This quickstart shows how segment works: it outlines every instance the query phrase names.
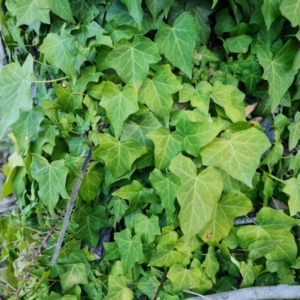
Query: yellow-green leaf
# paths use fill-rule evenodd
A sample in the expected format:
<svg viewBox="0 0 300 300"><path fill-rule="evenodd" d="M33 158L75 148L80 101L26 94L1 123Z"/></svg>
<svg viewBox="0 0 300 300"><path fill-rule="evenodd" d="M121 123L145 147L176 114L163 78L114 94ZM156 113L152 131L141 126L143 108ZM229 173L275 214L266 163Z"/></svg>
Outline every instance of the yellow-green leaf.
<svg viewBox="0 0 300 300"><path fill-rule="evenodd" d="M249 129L234 133L228 138L216 138L208 145L201 149L200 153L204 165L209 166L216 166L225 171L234 178L243 182L251 187L252 185L252 179L259 164L261 156L268 148L270 145L268 138L260 131L255 128L251 128Z"/></svg>
<svg viewBox="0 0 300 300"><path fill-rule="evenodd" d="M180 154L173 159L170 166L170 170L181 179L181 186L177 194L178 201L181 207L179 215L180 226L184 234L187 238L191 238L201 231L209 221L213 213L214 208L217 202L219 201L223 187L223 181L220 172L216 169L211 167L207 168L198 175L197 174L196 166L194 164L190 159Z"/></svg>

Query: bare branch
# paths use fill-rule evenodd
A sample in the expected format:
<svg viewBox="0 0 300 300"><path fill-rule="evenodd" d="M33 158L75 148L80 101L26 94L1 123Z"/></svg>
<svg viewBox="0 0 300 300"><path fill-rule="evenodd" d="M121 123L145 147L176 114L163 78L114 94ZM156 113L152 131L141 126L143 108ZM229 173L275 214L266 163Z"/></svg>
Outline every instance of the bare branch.
<svg viewBox="0 0 300 300"><path fill-rule="evenodd" d="M36 256L40 254L41 250L47 242L49 238L55 230L56 228L56 226L55 226L50 230L49 230L46 236L42 242L36 250L32 255L30 259L31 260L35 258Z"/></svg>
<svg viewBox="0 0 300 300"><path fill-rule="evenodd" d="M295 286L281 285L276 286L255 287L240 289L232 291L214 294L189 298L187 299L192 300L208 300L206 299L215 300L241 300L239 299L247 300L251 300L274 299L291 299L300 298L300 285Z"/></svg>
<svg viewBox="0 0 300 300"><path fill-rule="evenodd" d="M76 178L76 180L72 190L71 196L68 202L62 228L57 242L54 254L50 262L50 266L53 266L56 262L63 242L64 236L68 226L70 218L74 205L76 199L78 194L79 189L81 185L82 180L85 173L88 165L91 159L92 153L92 146L91 146L88 154L84 161L80 170L80 173L82 176Z"/></svg>

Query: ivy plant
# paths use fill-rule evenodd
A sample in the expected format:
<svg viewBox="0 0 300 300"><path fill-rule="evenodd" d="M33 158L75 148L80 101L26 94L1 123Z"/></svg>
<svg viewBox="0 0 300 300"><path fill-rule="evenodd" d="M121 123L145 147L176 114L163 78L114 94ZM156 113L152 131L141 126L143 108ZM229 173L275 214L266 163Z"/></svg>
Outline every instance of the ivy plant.
<svg viewBox="0 0 300 300"><path fill-rule="evenodd" d="M11 299L105 299L109 300L154 299L176 300L189 298L192 294L209 294L247 287L285 284L294 285L299 282L300 166L300 72L300 6L297 0L270 1L266 0L202 0L2 0L0 17L2 39L8 63L0 73L0 139L10 127L15 150L4 167L6 179L1 191L2 197L15 193L18 200L18 209L0 217L0 242L1 246L0 293Z"/></svg>

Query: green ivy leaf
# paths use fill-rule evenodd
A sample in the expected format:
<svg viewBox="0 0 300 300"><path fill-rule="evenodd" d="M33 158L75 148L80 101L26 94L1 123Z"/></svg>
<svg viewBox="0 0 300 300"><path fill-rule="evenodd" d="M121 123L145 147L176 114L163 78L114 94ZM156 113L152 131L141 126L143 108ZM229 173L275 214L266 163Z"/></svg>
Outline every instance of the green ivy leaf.
<svg viewBox="0 0 300 300"><path fill-rule="evenodd" d="M252 260L255 260L266 255L268 253L272 251L278 242L276 241L268 240L270 241L261 240L256 242L255 242L249 246L249 250L250 250L249 254L249 258Z"/></svg>
<svg viewBox="0 0 300 300"><path fill-rule="evenodd" d="M31 140L37 136L40 124L42 121L44 117L44 111L42 107L33 107L32 111L26 112L21 112L18 121L13 124L12 127L13 132L17 140L18 146L22 149L31 142Z"/></svg>
<svg viewBox="0 0 300 300"><path fill-rule="evenodd" d="M77 263L75 264L70 264L66 265L65 270L66 272L60 275L61 283L63 291L66 291L78 284L84 284L82 285L88 284L88 280L86 272L86 268L84 263Z"/></svg>
<svg viewBox="0 0 300 300"><path fill-rule="evenodd" d="M192 63L193 51L196 45L196 40L198 33L198 27L195 18L190 15L186 12L184 12L176 19L172 27L162 22L159 23L159 28L158 32L155 37L155 41L161 53L163 53L170 62L181 70L190 78L192 74Z"/></svg>
<svg viewBox="0 0 300 300"><path fill-rule="evenodd" d="M106 17L108 22L112 20L114 20L119 26L124 25L130 26L132 27L136 27L136 23L132 16L130 15L126 6L119 1L113 1L109 7L107 12L107 16Z"/></svg>
<svg viewBox="0 0 300 300"><path fill-rule="evenodd" d="M216 256L216 253L213 247L209 246L208 251L202 264L202 266L204 269L206 275L211 279L214 284L216 284L216 274L219 270L219 263Z"/></svg>
<svg viewBox="0 0 300 300"><path fill-rule="evenodd" d="M195 1L191 1L187 2L187 9L189 9L189 3L194 12L199 25L199 35L201 42L203 45L207 45L211 32L211 26L210 28L209 18L208 18L213 12L212 6L210 1L205 1L201 2Z"/></svg>
<svg viewBox="0 0 300 300"><path fill-rule="evenodd" d="M97 163L92 163L89 167L82 181L79 191L79 193L82 199L89 203L95 199L97 195L100 191L101 184L104 179L104 170L102 166Z"/></svg>
<svg viewBox="0 0 300 300"><path fill-rule="evenodd" d="M82 24L80 25L79 29L75 31L75 35L82 46L85 46L88 38L95 37L99 32L104 31L103 29L97 22L93 21L94 17L94 12L91 10L87 11L85 11L81 12L81 20Z"/></svg>
<svg viewBox="0 0 300 300"><path fill-rule="evenodd" d="M294 122L289 125L288 128L290 132L289 139L289 151L296 147L300 138L300 113L298 112L297 111L294 118Z"/></svg>
<svg viewBox="0 0 300 300"><path fill-rule="evenodd" d="M138 25L140 28L144 13L141 7L141 4L142 0L134 0L136 1L128 0L121 0L121 1L127 8L130 14Z"/></svg>
<svg viewBox="0 0 300 300"><path fill-rule="evenodd" d="M161 123L156 119L152 112L148 112L139 116L135 121L135 122L129 120L124 122L123 128L123 132L121 136L121 141L128 139L133 139L135 140L142 145L149 148L153 148L153 144L151 140L149 140L146 136L146 134L161 127Z"/></svg>
<svg viewBox="0 0 300 300"><path fill-rule="evenodd" d="M283 16L285 16L291 23L293 27L300 26L300 6L299 1L295 0L284 0L282 2L281 1L280 10Z"/></svg>
<svg viewBox="0 0 300 300"><path fill-rule="evenodd" d="M176 131L184 137L183 142L183 150L195 157L199 157L200 153L200 149L211 142L220 132L223 128L222 124L213 122L214 123L206 122L192 122L188 119L186 115L183 115L179 120L179 121L176 125Z"/></svg>
<svg viewBox="0 0 300 300"><path fill-rule="evenodd" d="M54 33L49 33L44 40L40 48L40 52L44 53L46 58L49 63L60 69L74 80L76 75L74 64L75 58L78 53L78 43L75 38L75 37L67 33L64 29L64 27L62 27L60 32L60 36Z"/></svg>
<svg viewBox="0 0 300 300"><path fill-rule="evenodd" d="M233 53L246 53L248 50L248 48L252 41L252 39L250 36L244 35L239 35L241 36L227 38L226 41L226 46L227 46L229 51Z"/></svg>
<svg viewBox="0 0 300 300"><path fill-rule="evenodd" d="M149 244L154 241L155 237L155 235L160 235L160 228L158 224L159 219L158 217L153 215L149 218L146 216L142 214L136 214L134 217L133 221L133 225L135 233L141 236L141 241L146 244Z"/></svg>
<svg viewBox="0 0 300 300"><path fill-rule="evenodd" d="M142 85L139 91L139 101L142 103L147 105L149 109L155 113L159 117L164 120L165 124L167 124L169 120L169 115L173 104L173 100L171 94L173 94L180 90L181 86L176 77L171 70L170 65L164 65L159 67L158 67L154 76L152 79L146 79Z"/></svg>
<svg viewBox="0 0 300 300"><path fill-rule="evenodd" d="M170 268L167 274L167 278L169 278L175 291L189 290L190 289L201 292L207 291L211 288L212 284L210 280L206 276L202 270L198 268L194 268L188 269L178 264L173 264Z"/></svg>
<svg viewBox="0 0 300 300"><path fill-rule="evenodd" d="M136 262L143 259L144 255L143 256L142 245L139 235L131 236L131 231L127 228L119 233L115 233L114 237L119 249L121 257L121 261L124 273L125 275L129 272Z"/></svg>
<svg viewBox="0 0 300 300"><path fill-rule="evenodd" d="M139 110L137 93L137 89L134 85L130 84L125 86L121 92L114 83L110 82L104 82L102 90L102 98L100 102L100 105L105 108L109 120L114 130L115 136L117 138L119 138L122 132L123 126L124 121L128 118L128 116L138 111Z"/></svg>
<svg viewBox="0 0 300 300"><path fill-rule="evenodd" d="M269 30L271 25L273 22L280 14L279 5L280 7L281 1L279 0L264 0L264 2L261 8L264 18L266 26L267 26L267 30Z"/></svg>
<svg viewBox="0 0 300 300"><path fill-rule="evenodd" d="M195 88L191 85L187 83L183 84L183 88L179 91L179 102L181 103L186 102L190 100L191 104L194 108L198 108L203 114L208 115L209 111L210 100L210 96L212 91L212 86L206 81L201 81L201 82L197 84Z"/></svg>
<svg viewBox="0 0 300 300"><path fill-rule="evenodd" d="M52 12L60 17L65 20L72 23L76 23L73 17L70 5L68 0L61 0L58 2L55 0L48 0L49 4L49 6Z"/></svg>
<svg viewBox="0 0 300 300"><path fill-rule="evenodd" d="M136 159L146 152L146 149L134 140L130 139L121 142L116 139L108 134L99 134L98 136L100 145L96 146L93 150L93 159L99 161L104 160L105 164L115 178L117 178L121 176L130 170L133 163Z"/></svg>
<svg viewBox="0 0 300 300"><path fill-rule="evenodd" d="M200 150L200 154L204 165L209 166L215 166L221 168L234 178L243 182L250 187L252 186L252 179L259 164L261 155L267 150L270 145L270 143L266 136L260 131L254 128L249 129L234 133L228 138L216 138L209 144Z"/></svg>
<svg viewBox="0 0 300 300"><path fill-rule="evenodd" d="M201 235L202 239L208 244L214 246L218 244L222 239L226 237L233 226L233 222L236 217L245 215L252 210L252 203L245 195L240 192L236 190L232 190L227 194L223 196L219 202L215 205L213 213L209 221L204 228Z"/></svg>
<svg viewBox="0 0 300 300"><path fill-rule="evenodd" d="M63 84L54 84L53 87L55 92L57 96L57 103L59 106L63 111L69 111L73 112L77 109L81 109L82 107L82 95L74 91L72 85L66 82L61 83Z"/></svg>
<svg viewBox="0 0 300 300"><path fill-rule="evenodd" d="M189 159L180 154L172 160L170 167L171 172L173 173L181 179L181 186L177 194L178 201L181 207L179 215L180 226L184 234L187 238L191 238L200 232L211 218L215 205L219 201L223 187L223 181L220 172L214 168L207 168L198 175L197 174L196 165Z"/></svg>
<svg viewBox="0 0 300 300"><path fill-rule="evenodd" d="M254 58L249 58L249 62L247 62L246 68L243 68L242 73L240 80L245 83L246 87L246 90L248 94L252 94L255 92L258 82L261 81L262 74L260 64Z"/></svg>
<svg viewBox="0 0 300 300"><path fill-rule="evenodd" d="M156 198L153 194L153 189L149 189L142 186L138 181L134 180L131 185L125 185L111 195L130 201L129 202L129 206L127 210L126 209L126 214L127 214L131 213L140 208L142 208L148 204L148 203L152 203L157 202Z"/></svg>
<svg viewBox="0 0 300 300"><path fill-rule="evenodd" d="M290 196L288 203L290 212L290 215L293 216L297 214L300 210L300 175L298 175L297 178L289 178L291 179L287 180L286 185L283 190L284 192Z"/></svg>
<svg viewBox="0 0 300 300"><path fill-rule="evenodd" d="M174 202L178 191L181 185L181 181L177 176L172 173L167 173L163 174L157 169L151 172L149 179L152 185L161 199L162 206L165 208L166 212L167 220L168 224L172 225L174 220L173 214L175 211L175 207Z"/></svg>
<svg viewBox="0 0 300 300"><path fill-rule="evenodd" d="M132 300L134 297L133 292L128 286L131 282L132 281L127 278L129 277L121 276L113 276L109 275L108 278L108 293L105 298L107 300Z"/></svg>
<svg viewBox="0 0 300 300"><path fill-rule="evenodd" d="M292 70L294 58L296 53L296 49L294 44L292 40L289 40L274 56L269 48L269 47L265 45L258 48L257 55L259 62L264 68L264 72L262 78L269 82L269 87L268 92L270 96L271 110L273 111L279 104L281 99L294 80L294 76L295 72Z"/></svg>
<svg viewBox="0 0 300 300"><path fill-rule="evenodd" d="M140 35L136 35L131 45L127 40L123 39L115 43L114 49L109 54L106 59L106 64L115 70L125 83L133 83L139 85L144 81L147 76L149 69L149 65L153 63L157 63L161 58L160 58L156 44L149 39L145 37Z"/></svg>
<svg viewBox="0 0 300 300"><path fill-rule="evenodd" d="M29 111L32 107L31 86L31 78L33 71L33 59L31 55L28 55L22 67L17 63L12 63L4 66L0 74L0 93L1 97L0 106L1 123L0 130L0 140L5 133L7 128L16 121L18 120L19 116L19 110Z"/></svg>
<svg viewBox="0 0 300 300"><path fill-rule="evenodd" d="M232 122L245 121L244 95L244 94L235 87L231 85L223 85L220 81L216 81L213 86L211 97L215 103L219 105L224 108L226 115L230 118Z"/></svg>
<svg viewBox="0 0 300 300"><path fill-rule="evenodd" d="M32 154L32 162L30 168L31 173L33 177L39 184L39 190L38 194L44 205L48 207L52 214L59 198L59 195L65 199L70 198L65 188L66 179L68 172L67 168L65 168L63 160L59 160L55 161L50 164L48 162L45 158L37 154Z"/></svg>
<svg viewBox="0 0 300 300"><path fill-rule="evenodd" d="M277 243L270 252L265 255L268 260L280 262L281 261L291 264L296 261L297 249L294 237L289 231L292 227L297 225L300 221L289 217L280 210L275 210L267 207L263 207L257 215L257 223L260 225L252 225L240 228L238 232L239 242L241 246L245 249L249 248L252 244L258 241L276 241ZM287 244L290 247L286 247Z"/></svg>
<svg viewBox="0 0 300 300"><path fill-rule="evenodd" d="M174 0L146 0L145 2L147 7L149 10L152 16L154 21L156 21L158 15L163 9L165 12L165 16L167 15L166 11L167 12L173 4L174 2Z"/></svg>
<svg viewBox="0 0 300 300"><path fill-rule="evenodd" d="M46 24L50 24L49 9L49 4L47 0L19 0L17 3L16 7L15 14L17 18L17 22L16 26L19 26L24 24L26 25L30 25L37 20L38 20Z"/></svg>
<svg viewBox="0 0 300 300"><path fill-rule="evenodd" d="M82 69L81 68L80 77L76 82L76 85L73 87L74 91L81 93L82 93L85 91L88 84L88 83L93 82L98 82L99 78L102 73L98 72L96 72L96 67L94 66L89 66Z"/></svg>
<svg viewBox="0 0 300 300"><path fill-rule="evenodd" d="M76 237L83 240L91 246L95 248L97 245L100 238L99 234L99 230L103 228L107 228L111 227L106 212L106 207L98 205L96 206L82 205L79 209L75 214L75 222L79 225L78 230Z"/></svg>
<svg viewBox="0 0 300 300"><path fill-rule="evenodd" d="M170 131L166 128L162 127L149 133L146 136L154 142L155 148L154 152L155 156L155 167L161 170L169 166L171 161L182 149L182 143L183 137L175 132L170 133Z"/></svg>

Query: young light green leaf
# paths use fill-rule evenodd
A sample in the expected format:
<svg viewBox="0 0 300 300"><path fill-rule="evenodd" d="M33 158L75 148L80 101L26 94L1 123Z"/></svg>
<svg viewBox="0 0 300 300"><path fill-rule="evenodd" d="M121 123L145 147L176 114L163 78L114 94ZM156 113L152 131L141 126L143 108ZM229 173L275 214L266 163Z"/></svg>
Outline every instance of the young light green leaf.
<svg viewBox="0 0 300 300"><path fill-rule="evenodd" d="M197 84L195 88L191 85L187 83L183 84L183 88L179 91L179 102L181 103L186 102L190 100L191 104L194 108L198 108L203 114L208 115L209 112L210 98L212 87L207 81L201 81L201 82Z"/></svg>
<svg viewBox="0 0 300 300"><path fill-rule="evenodd" d="M159 28L158 32L155 37L155 42L156 42L161 53L163 53L170 62L181 70L190 78L192 74L192 61L193 51L195 47L196 43L196 39L198 34L198 27L195 18L189 15L186 11L178 16L172 27L162 22L159 23Z"/></svg>
<svg viewBox="0 0 300 300"><path fill-rule="evenodd" d="M179 121L176 125L176 131L184 137L183 142L183 150L195 157L199 157L200 153L200 149L211 142L220 132L223 128L221 123L200 122L194 123L189 120L185 114L179 120Z"/></svg>
<svg viewBox="0 0 300 300"><path fill-rule="evenodd" d="M189 290L190 289L201 292L202 293L208 291L212 287L212 283L206 276L203 271L199 268L194 268L188 269L178 264L173 264L170 268L167 274L167 278L169 278L175 291Z"/></svg>
<svg viewBox="0 0 300 300"><path fill-rule="evenodd" d="M127 278L129 277L121 276L113 276L109 275L108 278L108 293L105 298L107 300L131 300L134 298L133 291L127 286L132 282Z"/></svg>
<svg viewBox="0 0 300 300"><path fill-rule="evenodd" d="M85 91L88 84L88 83L93 82L98 82L99 78L102 73L98 72L96 72L96 67L94 66L88 66L82 69L81 68L80 78L76 81L76 85L73 87L74 91L81 93L82 93Z"/></svg>
<svg viewBox="0 0 300 300"><path fill-rule="evenodd" d="M158 67L154 76L153 79L146 79L142 85L139 91L139 101L142 103L147 105L149 109L155 113L159 117L167 124L169 120L169 115L173 104L173 100L171 94L173 94L180 90L181 86L176 77L171 70L170 65L164 65Z"/></svg>
<svg viewBox="0 0 300 300"><path fill-rule="evenodd" d="M128 10L130 15L131 15L138 25L140 28L141 26L141 24L143 17L144 14L142 8L141 9L141 4L142 0L134 0L136 1L128 0L121 0L122 3L126 6Z"/></svg>
<svg viewBox="0 0 300 300"><path fill-rule="evenodd" d="M269 240L267 241L263 240L259 240L250 245L248 249L250 250L249 254L249 258L252 260L255 260L266 255L268 253L272 251L278 242L276 241Z"/></svg>
<svg viewBox="0 0 300 300"><path fill-rule="evenodd" d="M241 286L242 287L249 287L253 285L255 278L254 269L252 261L249 259L248 258L247 265L243 260L241 263L240 267L240 271L242 275L243 279Z"/></svg>
<svg viewBox="0 0 300 300"><path fill-rule="evenodd" d="M128 117L130 115L136 112L139 108L138 104L137 89L133 84L126 85L121 92L114 83L110 82L104 82L102 89L102 98L100 102L100 105L105 108L109 120L114 130L115 137L119 138L122 132L123 127L123 123Z"/></svg>
<svg viewBox="0 0 300 300"><path fill-rule="evenodd" d="M298 142L300 138L300 113L297 111L294 118L294 122L289 125L288 128L290 132L289 139L289 148L290 152L293 148L295 148L298 143Z"/></svg>
<svg viewBox="0 0 300 300"><path fill-rule="evenodd" d="M7 164L3 165L3 173L6 177L6 179L1 188L2 190L0 196L1 200L5 197L13 193L14 192L13 187L13 180L15 176L16 170L17 172L17 167L21 167L24 166L24 162L21 156L16 152L14 152L9 158Z"/></svg>
<svg viewBox="0 0 300 300"><path fill-rule="evenodd" d="M64 160L59 160L55 161L50 164L48 162L45 158L37 154L32 154L32 162L30 168L31 173L33 177L39 184L39 190L38 194L44 205L48 207L52 214L60 195L62 197L68 200L69 196L65 188L67 173L68 175L68 171L64 164Z"/></svg>
<svg viewBox="0 0 300 300"><path fill-rule="evenodd" d="M149 133L145 136L152 140L155 146L154 152L155 156L155 167L161 170L169 166L171 161L182 149L182 143L183 137L175 132L170 133L169 129L162 127Z"/></svg>
<svg viewBox="0 0 300 300"><path fill-rule="evenodd" d="M96 247L99 240L99 230L103 228L107 228L111 227L109 220L106 213L106 207L98 205L96 206L82 205L76 213L74 218L76 223L79 225L78 230L76 237L83 240L91 246Z"/></svg>
<svg viewBox="0 0 300 300"><path fill-rule="evenodd" d="M155 235L159 235L161 232L160 233L160 228L158 224L159 219L158 217L153 215L149 218L146 216L142 214L137 214L134 216L133 223L135 233L141 236L141 241L146 244L149 244L154 241L155 237Z"/></svg>
<svg viewBox="0 0 300 300"><path fill-rule="evenodd" d="M219 105L224 108L226 115L230 118L232 122L245 121L244 94L235 87L231 85L223 85L220 81L216 81L213 86L211 97L215 103Z"/></svg>
<svg viewBox="0 0 300 300"><path fill-rule="evenodd" d="M243 182L250 187L252 186L252 179L259 164L261 156L269 147L270 143L266 136L260 131L255 128L252 128L234 133L228 139L222 138L216 138L209 144L200 150L200 154L204 165L209 166L215 166L221 168L234 178Z"/></svg>
<svg viewBox="0 0 300 300"><path fill-rule="evenodd" d="M246 215L252 208L252 204L250 200L242 193L236 190L232 190L227 194L223 196L219 202L215 205L213 213L209 221L205 226L202 232L201 237L206 243L213 246L218 244L222 239L226 237L233 226L233 222L236 217Z"/></svg>
<svg viewBox="0 0 300 300"><path fill-rule="evenodd" d="M0 74L0 97L1 95L0 108L1 123L0 130L0 138L1 140L6 131L6 129L16 121L18 120L19 116L20 110L28 111L32 108L31 85L31 78L33 71L33 59L31 55L28 55L22 67L17 63L12 63L4 66Z"/></svg>
<svg viewBox="0 0 300 300"><path fill-rule="evenodd" d="M291 178L288 180L287 181L286 185L283 190L284 192L290 196L288 203L290 212L290 215L293 216L299 212L300 210L300 173L297 177L297 179L295 178Z"/></svg>
<svg viewBox="0 0 300 300"><path fill-rule="evenodd" d="M156 197L153 193L153 189L146 188L139 183L138 181L134 180L131 185L126 185L122 187L111 195L116 196L129 201L129 207L126 211L126 214L133 212L138 209L143 207L150 203L157 202Z"/></svg>
<svg viewBox="0 0 300 300"><path fill-rule="evenodd" d="M75 58L78 53L78 43L75 38L75 37L67 33L63 26L60 32L60 36L54 33L49 33L44 40L40 48L40 52L44 53L46 58L49 63L60 69L74 80L76 76L75 68L74 63Z"/></svg>
<svg viewBox="0 0 300 300"><path fill-rule="evenodd" d="M139 235L131 236L131 232L128 228L118 233L115 233L114 237L119 249L121 257L121 261L124 273L124 274L128 274L128 273L134 265L138 261L143 259L144 255L143 256L142 245Z"/></svg>
<svg viewBox="0 0 300 300"><path fill-rule="evenodd" d="M47 0L21 0L17 2L15 13L17 18L17 22L16 26L25 25L30 25L37 20L41 22L46 24L50 24L49 9L49 4Z"/></svg>
<svg viewBox="0 0 300 300"><path fill-rule="evenodd" d="M175 208L174 202L178 191L180 187L181 183L180 179L172 173L168 173L162 174L158 169L154 169L151 173L149 179L152 185L161 199L162 205L166 211L167 221L169 225L173 224L173 215Z"/></svg>
<svg viewBox="0 0 300 300"><path fill-rule="evenodd" d="M180 154L172 160L170 167L171 172L173 173L181 179L181 186L177 194L178 201L181 207L179 215L180 226L184 234L187 238L191 238L201 231L211 218L215 205L219 201L223 187L223 181L220 172L214 168L207 168L198 175L197 176L196 167L192 161Z"/></svg>
<svg viewBox="0 0 300 300"><path fill-rule="evenodd" d="M101 184L104 179L104 169L101 165L97 163L92 163L89 167L82 181L79 191L79 193L82 199L83 199L88 203L89 203L94 200L98 193L100 193Z"/></svg>
<svg viewBox="0 0 300 300"><path fill-rule="evenodd" d="M136 35L132 44L130 44L127 40L123 39L116 43L114 49L109 54L106 59L106 64L115 70L125 83L131 83L136 84L140 86L147 76L149 69L149 65L153 63L157 63L161 58L160 58L156 44L149 39L145 37L140 35Z"/></svg>
<svg viewBox="0 0 300 300"><path fill-rule="evenodd" d="M280 12L279 7L281 3L281 0L264 0L263 4L261 7L262 12L264 17L265 23L267 27L267 30L269 30L271 25L276 18L280 15Z"/></svg>
<svg viewBox="0 0 300 300"><path fill-rule="evenodd" d="M52 12L68 22L75 23L69 2L68 0L60 0L59 2L55 0L48 0L49 2L49 6Z"/></svg>
<svg viewBox="0 0 300 300"><path fill-rule="evenodd" d="M159 245L157 251L152 255L150 260L149 262L149 266L164 267L169 267L173 265L174 264L179 264L184 260L185 256L184 254L178 251L173 249L173 245L169 244L161 244L163 245Z"/></svg>
<svg viewBox="0 0 300 300"><path fill-rule="evenodd" d="M66 272L60 275L61 283L63 291L66 291L78 284L84 284L82 285L88 284L88 280L86 271L86 267L84 263L77 263L75 264L67 264L65 268L66 268Z"/></svg>
<svg viewBox="0 0 300 300"><path fill-rule="evenodd" d="M226 45L229 51L233 53L246 53L248 50L248 48L252 41L252 39L250 36L244 35L239 35L241 36L227 38L226 41Z"/></svg>
<svg viewBox="0 0 300 300"><path fill-rule="evenodd" d="M216 256L216 253L213 247L209 246L208 251L202 264L202 266L204 269L206 275L211 279L214 284L216 284L216 274L219 270L219 263Z"/></svg>
<svg viewBox="0 0 300 300"><path fill-rule="evenodd" d="M284 0L281 2L280 9L280 10L283 16L285 16L291 23L293 27L300 26L300 5L299 1L295 0Z"/></svg>
<svg viewBox="0 0 300 300"><path fill-rule="evenodd" d="M294 58L296 53L296 49L294 44L292 40L289 40L274 56L267 45L263 45L265 46L258 47L257 55L259 62L264 68L264 72L262 77L269 82L269 87L268 92L270 96L271 110L273 111L279 104L281 99L294 80L294 76L295 72L292 70Z"/></svg>
<svg viewBox="0 0 300 300"><path fill-rule="evenodd" d="M21 112L20 116L17 122L16 122L12 125L12 129L15 136L17 140L18 146L22 149L31 142L32 139L37 136L39 128L39 126L44 117L44 111L42 107L36 106L31 111L27 112Z"/></svg>
<svg viewBox="0 0 300 300"><path fill-rule="evenodd" d="M98 136L100 145L96 146L93 150L93 159L99 161L104 161L107 167L115 178L117 178L121 176L130 170L133 163L137 158L146 153L146 149L137 142L135 140L129 139L122 142L119 141L110 135L108 134L99 134Z"/></svg>

